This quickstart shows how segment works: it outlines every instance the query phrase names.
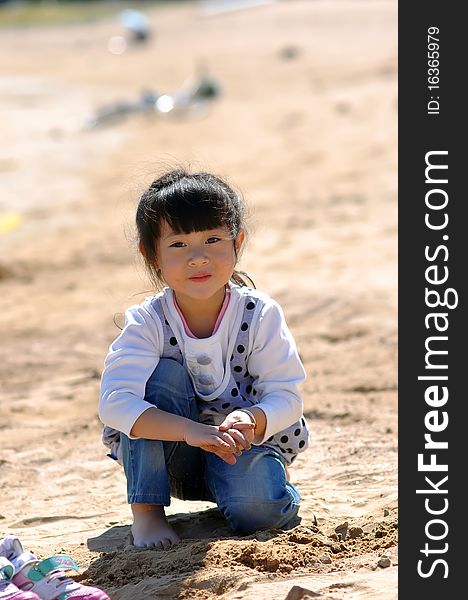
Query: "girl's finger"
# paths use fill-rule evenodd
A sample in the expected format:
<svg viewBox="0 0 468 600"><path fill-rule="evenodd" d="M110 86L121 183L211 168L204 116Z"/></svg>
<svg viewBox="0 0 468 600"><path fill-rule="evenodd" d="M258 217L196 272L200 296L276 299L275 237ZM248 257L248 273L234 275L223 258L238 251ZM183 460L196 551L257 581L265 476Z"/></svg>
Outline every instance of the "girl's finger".
<svg viewBox="0 0 468 600"><path fill-rule="evenodd" d="M216 444L205 444L200 447L204 450L217 454L219 454L228 455L233 453L232 450L229 445L226 444L221 446Z"/></svg>
<svg viewBox="0 0 468 600"><path fill-rule="evenodd" d="M236 451L236 445L234 441L231 436L227 434L224 434L221 436L214 435L210 436L209 441L201 446L204 449L208 449L212 452L222 452L231 453Z"/></svg>
<svg viewBox="0 0 468 600"><path fill-rule="evenodd" d="M235 429L230 429L229 431L229 435L235 440L238 446L240 445L242 449L246 449L249 444L248 443L243 434Z"/></svg>
<svg viewBox="0 0 468 600"><path fill-rule="evenodd" d="M221 439L229 444L230 447L233 452L237 451L236 450L236 444L233 438L226 432L220 432L221 434Z"/></svg>
<svg viewBox="0 0 468 600"><path fill-rule="evenodd" d="M239 421L234 423L230 426L231 428L234 427L239 430L247 430L252 429L252 431L255 427L255 424L251 423L247 423Z"/></svg>
<svg viewBox="0 0 468 600"><path fill-rule="evenodd" d="M228 431L229 429L234 427L239 430L252 430L255 428L255 424L251 423L247 423L240 421L235 421L233 422L225 422L218 426L220 432L221 431Z"/></svg>
<svg viewBox="0 0 468 600"><path fill-rule="evenodd" d="M213 438L203 447L209 447L211 452L212 450L211 449L216 449L216 451L232 452L232 447L228 442L217 436L213 436Z"/></svg>

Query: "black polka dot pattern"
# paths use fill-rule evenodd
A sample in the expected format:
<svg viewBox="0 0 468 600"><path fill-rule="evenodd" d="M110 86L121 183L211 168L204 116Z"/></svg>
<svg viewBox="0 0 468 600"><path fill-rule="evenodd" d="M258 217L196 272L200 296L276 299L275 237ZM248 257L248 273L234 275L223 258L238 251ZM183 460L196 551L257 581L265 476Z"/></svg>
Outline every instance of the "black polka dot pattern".
<svg viewBox="0 0 468 600"><path fill-rule="evenodd" d="M306 449L308 442L308 432L307 427L303 427L301 421L299 421L286 429L268 438L264 443L281 452L287 463L291 464L296 457L298 453Z"/></svg>
<svg viewBox="0 0 468 600"><path fill-rule="evenodd" d="M177 340L174 336L170 338L169 343L173 346L177 345Z"/></svg>
<svg viewBox="0 0 468 600"><path fill-rule="evenodd" d="M246 348L242 345L238 345L237 348L238 353L240 354L244 353L245 349Z"/></svg>
<svg viewBox="0 0 468 600"><path fill-rule="evenodd" d="M238 396L239 392L237 388L232 388L231 391L231 396L235 397Z"/></svg>
<svg viewBox="0 0 468 600"><path fill-rule="evenodd" d="M248 323L244 322L241 326L241 331L246 331L248 328Z"/></svg>
<svg viewBox="0 0 468 600"><path fill-rule="evenodd" d="M242 367L240 366L235 366L233 370L237 373L243 372L242 371Z"/></svg>
<svg viewBox="0 0 468 600"><path fill-rule="evenodd" d="M253 310L255 307L255 303L251 301L249 301L246 306L246 309L249 310Z"/></svg>

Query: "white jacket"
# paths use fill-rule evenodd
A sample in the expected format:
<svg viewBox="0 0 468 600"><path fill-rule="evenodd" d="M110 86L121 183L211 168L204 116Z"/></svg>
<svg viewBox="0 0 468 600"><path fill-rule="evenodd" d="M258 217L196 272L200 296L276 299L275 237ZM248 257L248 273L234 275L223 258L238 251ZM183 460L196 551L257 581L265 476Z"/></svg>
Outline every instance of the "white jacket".
<svg viewBox="0 0 468 600"><path fill-rule="evenodd" d="M266 294L250 288L232 285L229 304L216 332L208 338L192 338L186 334L183 323L175 307L172 288L165 288L161 293L127 309L124 327L117 339L111 344L102 376L99 416L103 423L128 435L138 417L152 405L144 400L146 384L161 357L166 356L168 345L167 337L171 334L171 344L176 343L182 354L181 359L192 381L196 393L206 404L208 415L210 407L223 401L237 375L231 370L236 358L240 329L249 329L245 333L246 346L243 356L252 385L247 385L247 391L251 390L249 402L260 406L266 416L265 436L256 444L261 444L299 421L302 429L306 427L298 384L305 379L305 372L297 351L295 342L287 326L281 306ZM201 355L209 356L211 360L201 362L196 359ZM304 450L308 443L303 443L295 452ZM212 421L216 424L215 412ZM240 391L246 395L245 387ZM219 423L223 416L218 414Z"/></svg>

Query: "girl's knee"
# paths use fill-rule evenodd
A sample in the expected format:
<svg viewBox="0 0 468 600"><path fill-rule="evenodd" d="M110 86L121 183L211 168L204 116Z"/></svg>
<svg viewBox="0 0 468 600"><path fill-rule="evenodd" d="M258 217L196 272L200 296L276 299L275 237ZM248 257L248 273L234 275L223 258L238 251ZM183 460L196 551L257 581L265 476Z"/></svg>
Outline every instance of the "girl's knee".
<svg viewBox="0 0 468 600"><path fill-rule="evenodd" d="M161 358L158 363L155 369L149 378L148 383L165 384L169 383L176 384L180 382L186 383L189 379L187 371L182 364L173 359Z"/></svg>
<svg viewBox="0 0 468 600"><path fill-rule="evenodd" d="M183 365L172 359L166 359L162 358L159 362L157 366L149 378L146 385L145 398L146 401L164 410L168 410L167 405L171 406L178 401L183 400L192 400L194 397L194 390L187 372Z"/></svg>
<svg viewBox="0 0 468 600"><path fill-rule="evenodd" d="M242 534L247 535L259 530L263 530L275 528L281 528L287 525L297 516L299 508L298 504L291 500L285 501L236 500L231 502L227 508L223 511L227 519L232 530Z"/></svg>

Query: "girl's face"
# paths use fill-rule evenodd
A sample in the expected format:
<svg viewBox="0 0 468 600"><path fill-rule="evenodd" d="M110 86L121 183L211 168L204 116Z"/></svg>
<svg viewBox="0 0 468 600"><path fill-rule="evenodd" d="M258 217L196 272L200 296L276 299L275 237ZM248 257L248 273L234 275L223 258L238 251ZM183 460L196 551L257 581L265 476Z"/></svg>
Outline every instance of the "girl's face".
<svg viewBox="0 0 468 600"><path fill-rule="evenodd" d="M163 280L174 290L178 301L189 300L209 300L224 295L224 287L232 275L237 260L236 253L241 247L244 237L244 233L242 229L234 241L226 227L222 227L210 230L199 231L188 233L175 233L167 222L163 221L161 225L161 234L157 249L157 261Z"/></svg>

